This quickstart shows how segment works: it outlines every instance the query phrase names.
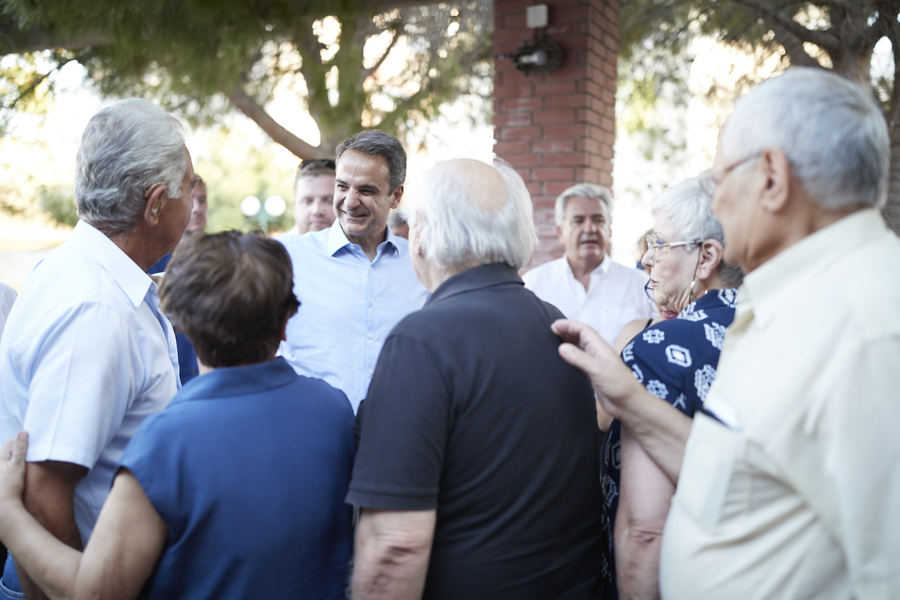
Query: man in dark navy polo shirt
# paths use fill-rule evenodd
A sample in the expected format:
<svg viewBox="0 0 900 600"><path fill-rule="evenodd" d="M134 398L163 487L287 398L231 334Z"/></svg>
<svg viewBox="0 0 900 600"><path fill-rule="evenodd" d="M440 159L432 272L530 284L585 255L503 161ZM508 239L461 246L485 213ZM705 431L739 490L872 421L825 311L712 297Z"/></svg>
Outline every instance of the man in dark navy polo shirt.
<svg viewBox="0 0 900 600"><path fill-rule="evenodd" d="M588 380L558 357L558 341L548 327L561 313L525 289L516 271L528 262L535 241L530 198L522 180L506 165L491 166L471 159L442 162L430 171L411 220L410 253L417 276L433 294L423 308L401 320L385 342L366 399L360 409L361 438L347 501L361 508L352 585L354 598L483 598L500 599L595 598L597 588L600 540L599 521L598 434L593 397Z"/></svg>

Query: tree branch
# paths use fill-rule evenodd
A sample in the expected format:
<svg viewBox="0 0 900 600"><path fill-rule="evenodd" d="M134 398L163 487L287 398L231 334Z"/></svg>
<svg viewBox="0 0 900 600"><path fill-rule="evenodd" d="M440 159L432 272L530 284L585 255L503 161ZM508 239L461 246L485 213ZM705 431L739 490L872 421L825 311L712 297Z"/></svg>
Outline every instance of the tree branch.
<svg viewBox="0 0 900 600"><path fill-rule="evenodd" d="M785 50L792 66L796 66L819 67L823 66L818 61L807 52L803 45L803 41L795 36L793 33L777 25L773 25L771 28L776 40Z"/></svg>
<svg viewBox="0 0 900 600"><path fill-rule="evenodd" d="M385 50L372 67L368 69L364 69L362 78L366 79L378 70L388 56L400 37L400 32L393 22L390 28L393 35L392 39Z"/></svg>
<svg viewBox="0 0 900 600"><path fill-rule="evenodd" d="M264 108L238 86L235 86L227 96L234 106L253 121L277 143L283 146L299 158L304 160L314 158L319 154L317 148L304 141L280 125L266 112Z"/></svg>
<svg viewBox="0 0 900 600"><path fill-rule="evenodd" d="M736 2L759 12L762 19L772 27L780 26L802 41L813 43L828 51L835 52L839 51L841 47L841 40L835 35L829 31L819 31L806 28L790 16L777 9L764 0L735 0Z"/></svg>

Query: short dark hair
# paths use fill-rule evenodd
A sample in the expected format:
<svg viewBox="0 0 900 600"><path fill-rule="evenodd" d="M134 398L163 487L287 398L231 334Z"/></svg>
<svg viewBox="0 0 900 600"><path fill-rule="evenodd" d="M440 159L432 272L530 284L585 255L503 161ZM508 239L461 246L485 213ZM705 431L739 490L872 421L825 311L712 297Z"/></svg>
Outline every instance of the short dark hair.
<svg viewBox="0 0 900 600"><path fill-rule="evenodd" d="M318 176L323 175L329 175L333 177L335 174L335 160L321 158L319 159L310 159L302 160L296 171L294 185L294 192L296 196L298 184L301 178Z"/></svg>
<svg viewBox="0 0 900 600"><path fill-rule="evenodd" d="M293 293L292 264L284 246L259 232L245 233L233 230L209 235L199 234L184 237L173 254L159 291L162 309L183 329L194 345L199 361L211 367L222 367L263 362L273 356L280 342L285 320L296 312L300 304Z"/></svg>
<svg viewBox="0 0 900 600"><path fill-rule="evenodd" d="M346 150L353 150L367 154L385 158L389 168L389 193L391 193L405 181L406 169L406 152L398 140L378 130L365 130L343 141L337 148L336 155L338 160Z"/></svg>

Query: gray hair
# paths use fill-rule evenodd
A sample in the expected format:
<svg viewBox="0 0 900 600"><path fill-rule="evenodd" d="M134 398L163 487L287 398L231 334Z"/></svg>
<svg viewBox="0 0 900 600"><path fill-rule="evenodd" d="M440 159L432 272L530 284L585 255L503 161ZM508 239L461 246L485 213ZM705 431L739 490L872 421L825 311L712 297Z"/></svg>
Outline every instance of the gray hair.
<svg viewBox="0 0 900 600"><path fill-rule="evenodd" d="M711 210L712 197L700 178L694 176L666 189L653 203L652 210L653 214L664 218L673 226L680 237L676 240L667 241L690 241L715 239L724 246L725 242L723 230L718 220ZM739 267L727 265L721 261L718 266L719 274L725 284L735 288L740 284L744 275Z"/></svg>
<svg viewBox="0 0 900 600"><path fill-rule="evenodd" d="M405 181L406 173L406 153L398 140L378 130L367 130L359 133L345 140L337 147L336 154L338 160L346 150L353 150L367 154L382 157L386 160L389 170L389 193L391 193Z"/></svg>
<svg viewBox="0 0 900 600"><path fill-rule="evenodd" d="M570 187L561 193L557 198L555 202L555 220L557 226L563 226L565 218L565 210L569 199L576 197L593 198L597 198L604 202L611 216L613 199L610 189L603 185L587 183L579 183Z"/></svg>
<svg viewBox="0 0 900 600"><path fill-rule="evenodd" d="M741 158L769 147L779 148L786 156L793 172L811 198L823 209L839 209L856 205L881 206L886 201L890 146L886 122L871 93L850 81L823 69L798 67L760 84L736 103L734 112L723 128L720 144L729 158Z"/></svg>
<svg viewBox="0 0 900 600"><path fill-rule="evenodd" d="M147 189L156 184L165 184L168 198L178 197L188 164L181 124L176 119L154 104L142 99L126 99L101 110L91 118L83 134L76 160L75 193L78 216L106 234L113 235L133 232L145 205Z"/></svg>
<svg viewBox="0 0 900 600"><path fill-rule="evenodd" d="M391 210L389 213L387 221L388 227L396 227L404 224L408 224L409 220L404 209L398 207Z"/></svg>
<svg viewBox="0 0 900 600"><path fill-rule="evenodd" d="M410 226L420 226L419 240L429 260L442 269L461 271L474 263L481 264L503 262L519 270L527 264L537 243L537 237L534 226L532 200L524 182L511 166L500 159L495 159L494 167L502 178L505 191L504 203L499 210L492 210L471 200L466 193L467 186L460 185L459 176L448 169L434 171L425 183L410 219Z"/></svg>

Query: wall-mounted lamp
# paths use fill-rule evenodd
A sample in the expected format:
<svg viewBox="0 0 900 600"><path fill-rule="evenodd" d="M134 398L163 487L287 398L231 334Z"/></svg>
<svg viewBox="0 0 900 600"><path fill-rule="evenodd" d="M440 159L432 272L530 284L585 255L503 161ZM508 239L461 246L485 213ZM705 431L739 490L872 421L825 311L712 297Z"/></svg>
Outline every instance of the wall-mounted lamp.
<svg viewBox="0 0 900 600"><path fill-rule="evenodd" d="M555 70L561 65L563 52L560 47L543 36L543 29L549 24L549 12L547 4L528 6L526 13L526 22L528 27L534 30L534 41L530 43L525 43L517 50L506 56L512 60L516 69L527 75L536 72L549 72Z"/></svg>

